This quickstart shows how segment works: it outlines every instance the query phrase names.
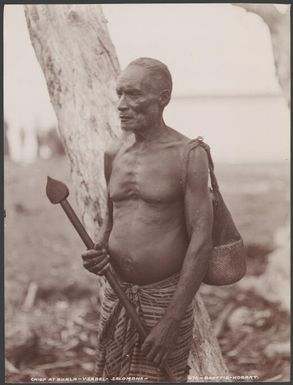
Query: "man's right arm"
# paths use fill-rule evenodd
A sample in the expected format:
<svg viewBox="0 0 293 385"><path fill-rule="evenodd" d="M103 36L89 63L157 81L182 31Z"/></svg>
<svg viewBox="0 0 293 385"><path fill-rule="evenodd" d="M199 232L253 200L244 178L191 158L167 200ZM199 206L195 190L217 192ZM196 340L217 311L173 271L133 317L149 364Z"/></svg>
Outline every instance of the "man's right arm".
<svg viewBox="0 0 293 385"><path fill-rule="evenodd" d="M106 181L107 191L107 203L105 217L99 233L99 237L96 244L94 249L89 250L85 251L82 255L83 262L83 266L89 271L96 275L103 275L106 271L109 266L110 257L108 253L108 241L112 230L113 222L113 205L109 195L109 182L111 174L112 164L114 158L118 150L117 141L105 152L104 157L104 173Z"/></svg>
<svg viewBox="0 0 293 385"><path fill-rule="evenodd" d="M112 164L115 155L116 154L111 151L106 151L104 154L104 174L106 182L107 190L107 201L105 217L99 233L99 238L97 242L99 244L104 244L107 248L108 244L108 241L112 230L113 222L113 205L109 195L109 182L111 174Z"/></svg>

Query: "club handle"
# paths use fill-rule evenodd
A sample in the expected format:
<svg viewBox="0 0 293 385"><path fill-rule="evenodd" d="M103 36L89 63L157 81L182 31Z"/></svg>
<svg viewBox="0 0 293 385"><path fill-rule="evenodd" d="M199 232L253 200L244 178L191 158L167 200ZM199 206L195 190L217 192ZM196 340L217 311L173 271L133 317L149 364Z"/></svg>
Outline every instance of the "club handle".
<svg viewBox="0 0 293 385"><path fill-rule="evenodd" d="M121 287L117 280L110 270L107 270L105 274L106 278L122 304L126 309L130 317L134 323L140 336L144 340L148 334L140 320L133 306L124 292ZM60 202L61 205L68 218L76 230L82 240L88 249L94 248L94 243L90 237L74 211L68 201L66 199ZM170 382L177 382L177 381L170 368L167 363L164 363L162 370L163 369L169 378Z"/></svg>
<svg viewBox="0 0 293 385"><path fill-rule="evenodd" d="M80 221L75 212L72 208L67 199L60 202L61 205L68 218L76 230L82 240L88 249L90 249L94 248L94 243L88 234L83 225Z"/></svg>

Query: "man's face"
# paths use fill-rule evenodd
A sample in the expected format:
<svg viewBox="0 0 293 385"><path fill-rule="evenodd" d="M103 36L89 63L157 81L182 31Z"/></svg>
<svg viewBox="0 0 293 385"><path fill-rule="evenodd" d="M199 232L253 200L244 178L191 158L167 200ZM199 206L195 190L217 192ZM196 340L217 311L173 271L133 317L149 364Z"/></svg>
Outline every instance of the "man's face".
<svg viewBox="0 0 293 385"><path fill-rule="evenodd" d="M129 65L121 74L118 79L116 88L119 99L118 107L122 130L133 132L137 132L142 131L155 124L161 118L162 110L159 93L154 83L148 70L138 65Z"/></svg>

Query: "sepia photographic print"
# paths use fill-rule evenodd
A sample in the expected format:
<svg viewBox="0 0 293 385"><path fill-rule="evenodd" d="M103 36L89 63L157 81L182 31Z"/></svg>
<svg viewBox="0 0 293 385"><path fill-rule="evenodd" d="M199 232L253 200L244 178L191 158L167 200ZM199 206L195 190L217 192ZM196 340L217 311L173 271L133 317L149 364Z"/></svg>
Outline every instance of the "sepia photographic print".
<svg viewBox="0 0 293 385"><path fill-rule="evenodd" d="M290 80L290 5L265 3L160 3L126 4L17 4L4 6L3 52L4 116L3 128L4 142L5 383L155 383L290 382Z"/></svg>

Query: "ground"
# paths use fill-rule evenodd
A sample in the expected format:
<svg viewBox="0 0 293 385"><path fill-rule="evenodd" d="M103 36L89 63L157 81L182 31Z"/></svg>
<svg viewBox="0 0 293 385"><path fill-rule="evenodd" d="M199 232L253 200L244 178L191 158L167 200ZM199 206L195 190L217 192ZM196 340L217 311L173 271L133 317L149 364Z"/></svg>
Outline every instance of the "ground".
<svg viewBox="0 0 293 385"><path fill-rule="evenodd" d="M30 382L32 377L78 378L80 382L89 380L93 373L96 339L96 324L98 316L96 293L96 278L82 268L80 255L84 247L59 205L52 206L45 193L47 175L64 181L71 190L70 201L75 208L75 200L70 181L68 161L65 157L57 157L51 160L40 160L32 165L17 165L5 160L5 299L6 378L6 382ZM201 291L214 326L225 361L231 373L237 375L258 375L260 380L289 381L289 351L287 347L289 339L289 315L276 304L267 301L252 291L245 291L236 284L219 288L203 285ZM284 224L289 212L289 165L274 164L258 165L216 165L216 170L223 195L244 238L248 253L248 276L261 276L266 267L268 253L275 248L274 237L275 231Z"/></svg>

